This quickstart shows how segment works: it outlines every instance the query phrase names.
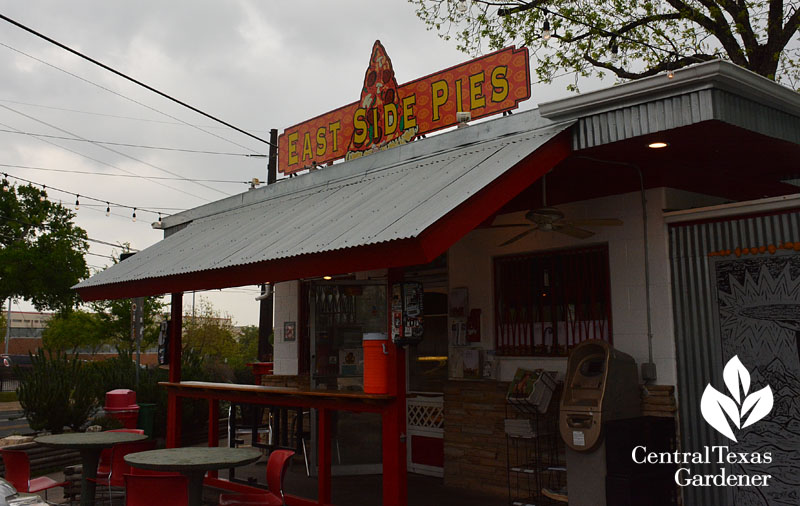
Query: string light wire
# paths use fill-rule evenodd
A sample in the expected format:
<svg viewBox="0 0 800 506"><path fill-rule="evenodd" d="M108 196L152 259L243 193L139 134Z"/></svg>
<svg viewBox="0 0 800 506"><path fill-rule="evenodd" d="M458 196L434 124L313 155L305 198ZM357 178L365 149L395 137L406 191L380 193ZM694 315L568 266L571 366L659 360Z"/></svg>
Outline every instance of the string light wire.
<svg viewBox="0 0 800 506"><path fill-rule="evenodd" d="M160 216L160 211L152 209L116 203L105 199L101 199L80 194L52 186L50 186L49 189L70 195L74 195L76 198L75 205L76 211L80 206L79 198L82 198L97 202L106 206L106 212L110 212L110 206L121 208L129 209L133 210L133 216L135 219L135 213L137 209L141 211L148 212ZM13 175L3 173L4 178L10 178L25 182L34 186L39 186L44 187L45 185L28 179Z"/></svg>

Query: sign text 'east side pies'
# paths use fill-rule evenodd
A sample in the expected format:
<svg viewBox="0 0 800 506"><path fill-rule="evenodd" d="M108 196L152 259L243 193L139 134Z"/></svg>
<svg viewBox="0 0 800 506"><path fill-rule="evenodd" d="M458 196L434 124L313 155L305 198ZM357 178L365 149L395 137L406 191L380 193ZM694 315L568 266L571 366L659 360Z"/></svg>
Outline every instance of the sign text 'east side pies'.
<svg viewBox="0 0 800 506"><path fill-rule="evenodd" d="M457 112L468 111L476 119L516 108L521 101L531 97L528 49L510 47L469 61L425 77L400 85L396 82L391 61L379 40L373 47L359 100L286 129L279 138L279 170L286 175L317 165L321 165L342 158L350 159L409 142L418 136L455 125Z"/></svg>

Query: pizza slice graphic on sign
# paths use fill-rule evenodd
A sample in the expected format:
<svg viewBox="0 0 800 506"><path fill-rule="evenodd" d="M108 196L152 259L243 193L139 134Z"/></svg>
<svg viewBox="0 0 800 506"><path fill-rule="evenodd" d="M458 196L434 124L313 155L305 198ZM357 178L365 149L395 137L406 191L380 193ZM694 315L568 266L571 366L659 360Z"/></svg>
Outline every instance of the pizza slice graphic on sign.
<svg viewBox="0 0 800 506"><path fill-rule="evenodd" d="M406 129L404 125L403 108L391 61L379 40L373 44L369 65L366 71L358 107L354 116L354 127L346 158L351 159L379 150L405 143L412 140L417 131L417 127Z"/></svg>

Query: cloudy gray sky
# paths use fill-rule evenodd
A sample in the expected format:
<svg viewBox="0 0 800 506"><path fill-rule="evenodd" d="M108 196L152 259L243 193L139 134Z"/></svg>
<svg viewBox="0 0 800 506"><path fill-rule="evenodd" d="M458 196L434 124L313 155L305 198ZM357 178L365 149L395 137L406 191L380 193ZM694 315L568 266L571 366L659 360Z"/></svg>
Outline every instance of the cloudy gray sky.
<svg viewBox="0 0 800 506"><path fill-rule="evenodd" d="M443 41L414 16L414 6L402 0L233 0L223 1L187 0L119 2L79 0L0 0L1 13L181 100L263 138L270 128L282 129L358 99L373 41L380 39L392 60L399 84L470 59L455 49L455 43ZM266 177L266 160L240 155L267 152L267 145L216 123L124 80L10 24L0 20L0 171L46 185L49 198L74 207L76 197L55 188L82 195L75 222L94 239L112 243L129 242L133 248L142 249L161 239L162 233L149 227L158 217L144 208L169 214L247 190L246 180ZM257 324L256 286L200 294L240 324ZM549 85L535 84L525 108L566 95L566 80ZM96 144L30 135L39 134L129 144L232 153L228 155L204 154ZM109 265L113 248L93 241L86 261L96 269ZM112 206L112 216L105 217L106 204L90 201L89 197L137 208L137 222L132 222L132 209ZM202 179L234 182L196 182L143 177ZM13 308L31 308L23 302Z"/></svg>

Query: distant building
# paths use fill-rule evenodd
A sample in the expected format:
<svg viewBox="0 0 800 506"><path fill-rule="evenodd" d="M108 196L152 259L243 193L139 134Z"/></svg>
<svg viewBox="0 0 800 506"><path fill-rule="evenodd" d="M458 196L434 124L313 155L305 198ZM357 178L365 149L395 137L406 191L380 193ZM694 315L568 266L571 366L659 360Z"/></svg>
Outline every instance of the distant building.
<svg viewBox="0 0 800 506"><path fill-rule="evenodd" d="M9 353L12 354L26 354L34 351L42 346L42 333L49 319L53 317L54 313L31 312L21 311L11 311ZM1 335L5 337L5 329L3 329ZM6 312L4 316L8 317ZM5 349L5 342L3 349Z"/></svg>

